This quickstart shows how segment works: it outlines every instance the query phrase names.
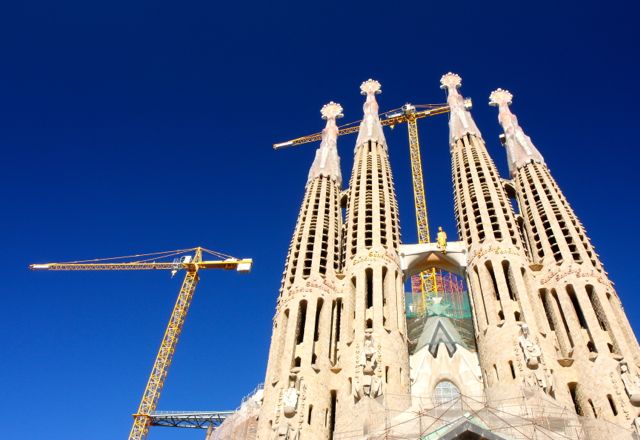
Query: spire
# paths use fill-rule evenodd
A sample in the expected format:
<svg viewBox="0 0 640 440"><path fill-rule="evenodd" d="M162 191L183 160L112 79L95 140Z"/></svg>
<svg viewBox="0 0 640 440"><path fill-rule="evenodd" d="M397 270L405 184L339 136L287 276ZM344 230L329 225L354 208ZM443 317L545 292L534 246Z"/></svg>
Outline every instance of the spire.
<svg viewBox="0 0 640 440"><path fill-rule="evenodd" d="M367 97L363 107L364 113L356 143L356 147L370 140L375 141L386 146L386 142L379 118L379 107L374 95L381 93L381 86L379 82L375 80L370 79L360 84L361 94Z"/></svg>
<svg viewBox="0 0 640 440"><path fill-rule="evenodd" d="M327 176L341 185L342 179L340 168L340 159L337 150L337 138L339 129L336 124L336 119L342 117L342 106L332 101L323 106L321 110L322 118L327 121L326 125L322 132L321 143L319 148L317 149L314 161L310 169L307 183L320 176Z"/></svg>
<svg viewBox="0 0 640 440"><path fill-rule="evenodd" d="M491 93L490 97L489 104L493 106L498 106L499 110L499 115L498 119L504 131L504 141L507 151L507 157L510 173L513 177L517 170L528 163L535 162L544 164L544 159L532 142L529 136L527 136L519 125L517 118L509 109L513 96L510 92L499 88Z"/></svg>
<svg viewBox="0 0 640 440"><path fill-rule="evenodd" d="M450 133L450 144L453 145L459 139L466 134L472 134L480 138L482 137L470 113L463 97L457 90L461 84L461 76L450 72L441 77L441 89L446 89L448 95L447 99L450 110L450 117L449 121Z"/></svg>

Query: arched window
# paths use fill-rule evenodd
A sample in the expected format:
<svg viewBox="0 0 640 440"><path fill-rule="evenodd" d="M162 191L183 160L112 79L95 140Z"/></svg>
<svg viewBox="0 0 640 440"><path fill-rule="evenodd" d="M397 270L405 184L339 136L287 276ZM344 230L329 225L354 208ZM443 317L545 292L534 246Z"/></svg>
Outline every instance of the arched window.
<svg viewBox="0 0 640 440"><path fill-rule="evenodd" d="M443 380L438 383L435 387L433 393L433 399L436 406L442 405L457 399L460 397L460 392L454 383L447 380Z"/></svg>

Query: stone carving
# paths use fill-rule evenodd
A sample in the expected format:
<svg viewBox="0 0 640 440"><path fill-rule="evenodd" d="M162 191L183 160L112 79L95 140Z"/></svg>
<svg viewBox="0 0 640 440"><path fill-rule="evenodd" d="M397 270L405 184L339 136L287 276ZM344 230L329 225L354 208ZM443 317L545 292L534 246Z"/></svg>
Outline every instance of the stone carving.
<svg viewBox="0 0 640 440"><path fill-rule="evenodd" d="M290 417L294 415L296 411L298 403L298 391L296 388L296 377L295 373L290 375L289 387L284 391L282 399L283 409L285 416Z"/></svg>
<svg viewBox="0 0 640 440"><path fill-rule="evenodd" d="M499 121L503 128L505 135L505 145L506 143L509 168L512 175L514 175L518 168L530 162L536 162L544 164L543 158L532 142L529 136L526 135L520 126L516 116L510 111L509 106L512 100L512 94L506 90L498 89L491 93L489 103L490 105L499 107Z"/></svg>
<svg viewBox="0 0 640 440"><path fill-rule="evenodd" d="M457 139L468 133L481 138L480 132L468 111L466 106L465 100L461 94L457 90L461 85L462 81L459 75L450 72L442 76L440 81L441 85L441 89L447 89L447 101L450 108L450 118L449 122L450 130L450 144L454 144Z"/></svg>
<svg viewBox="0 0 640 440"><path fill-rule="evenodd" d="M552 280L557 282L569 276L574 275L580 278L585 278L590 277L595 279L602 284L606 286L610 285L610 282L604 278L600 272L596 269L587 269L583 268L578 265L571 265L567 267L551 270L539 279L541 283L547 283Z"/></svg>
<svg viewBox="0 0 640 440"><path fill-rule="evenodd" d="M534 370L526 373L524 381L526 385L533 388L538 387L544 390L546 387L546 381L544 376L540 374L538 370Z"/></svg>
<svg viewBox="0 0 640 440"><path fill-rule="evenodd" d="M540 357L542 354L541 350L538 344L534 342L532 338L527 324L521 324L521 334L518 339L519 344L523 352L527 366L532 369L537 369L540 362Z"/></svg>
<svg viewBox="0 0 640 440"><path fill-rule="evenodd" d="M551 395L555 391L553 375L550 371L545 368L543 369L528 370L528 372L525 372L524 382L526 386L533 388L539 388L547 394Z"/></svg>
<svg viewBox="0 0 640 440"><path fill-rule="evenodd" d="M379 351L376 347L372 334L372 330L368 329L365 333L365 339L363 347L358 360L358 365L361 369L362 375L356 391L357 397L368 396L374 398L382 394L382 382L380 377L376 373L378 365Z"/></svg>
<svg viewBox="0 0 640 440"><path fill-rule="evenodd" d="M310 169L307 183L320 176L327 176L341 184L342 178L340 168L340 159L337 150L337 140L339 129L336 124L336 119L342 117L342 106L332 101L321 108L321 112L323 119L327 120L326 126L321 135L321 143L316 153L315 159Z"/></svg>
<svg viewBox="0 0 640 440"><path fill-rule="evenodd" d="M366 101L363 108L364 112L364 116L360 126L360 130L356 142L357 146L368 140L376 141L386 145L386 142L379 119L379 107L374 95L381 93L381 86L379 82L375 80L369 79L361 84L361 94L367 96Z"/></svg>
<svg viewBox="0 0 640 440"><path fill-rule="evenodd" d="M552 371L546 368L544 368L544 375L546 382L544 389L544 391L548 394L553 395L556 389L554 376Z"/></svg>
<svg viewBox="0 0 640 440"><path fill-rule="evenodd" d="M377 251L372 249L365 255L360 255L354 258L351 265L355 266L361 263L375 262L381 259L386 262L392 264L399 265L399 258L396 253L389 250Z"/></svg>
<svg viewBox="0 0 640 440"><path fill-rule="evenodd" d="M368 80L363 82L360 87L362 96L363 95L374 94L380 94L381 92L381 85L378 81L371 79Z"/></svg>
<svg viewBox="0 0 640 440"><path fill-rule="evenodd" d="M523 372L525 385L542 389L545 393L552 395L554 389L553 374L548 368L544 367L540 368L542 361L542 352L540 347L533 339L527 324L520 324L521 333L518 339L518 344L523 353L527 369ZM522 370L519 358L517 362L520 370Z"/></svg>
<svg viewBox="0 0 640 440"><path fill-rule="evenodd" d="M619 365L620 375L626 391L632 405L636 406L640 406L640 379L637 375L633 375L629 370L627 362L623 361Z"/></svg>
<svg viewBox="0 0 640 440"><path fill-rule="evenodd" d="M335 119L343 117L343 109L341 105L332 101L322 107L321 112L322 118L327 120L330 119Z"/></svg>
<svg viewBox="0 0 640 440"><path fill-rule="evenodd" d="M492 245L475 250L475 249L468 253L468 266L476 259L488 254L506 255L521 256L520 251L513 247L507 247Z"/></svg>
<svg viewBox="0 0 640 440"><path fill-rule="evenodd" d="M299 440L299 431L293 428L290 424L285 422L279 425L276 429L274 438L278 440Z"/></svg>
<svg viewBox="0 0 640 440"><path fill-rule="evenodd" d="M616 399L620 404L620 410L624 415L625 419L631 421L632 417L627 404L626 399L622 396L626 393L620 389L619 385L619 381L614 372L610 370L609 374L610 382L615 392Z"/></svg>
<svg viewBox="0 0 640 440"><path fill-rule="evenodd" d="M300 390L300 394L298 402L298 427L300 427L304 421L305 415L306 402L307 394L307 387L302 378L300 380L299 386Z"/></svg>
<svg viewBox="0 0 640 440"><path fill-rule="evenodd" d="M310 292L314 289L317 289L324 293L329 293L333 292L336 288L335 284L331 280L327 278L323 279L310 278L302 284L296 285L290 289L288 295L290 296L297 293L302 292Z"/></svg>
<svg viewBox="0 0 640 440"><path fill-rule="evenodd" d="M640 437L640 416L639 416L635 418L633 422L633 426L638 437Z"/></svg>

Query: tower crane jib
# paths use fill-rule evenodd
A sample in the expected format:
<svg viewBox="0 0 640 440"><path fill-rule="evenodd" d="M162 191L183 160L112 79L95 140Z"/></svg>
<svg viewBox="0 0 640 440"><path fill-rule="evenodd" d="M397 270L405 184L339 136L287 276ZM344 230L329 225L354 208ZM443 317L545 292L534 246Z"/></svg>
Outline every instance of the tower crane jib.
<svg viewBox="0 0 640 440"><path fill-rule="evenodd" d="M33 270L64 270L77 271L100 270L170 270L174 275L177 270L185 270L186 273L168 323L150 375L137 411L134 415L134 422L129 435L129 440L141 440L146 438L153 419L152 415L156 410L159 399L194 293L199 280L199 271L203 269L215 269L236 270L240 272L249 272L252 265L252 259L239 259L199 247L195 248L126 257L59 263L33 264L29 266ZM203 253L215 256L219 260L203 260ZM155 261L177 256L174 261ZM117 260L134 258L134 261L117 261Z"/></svg>

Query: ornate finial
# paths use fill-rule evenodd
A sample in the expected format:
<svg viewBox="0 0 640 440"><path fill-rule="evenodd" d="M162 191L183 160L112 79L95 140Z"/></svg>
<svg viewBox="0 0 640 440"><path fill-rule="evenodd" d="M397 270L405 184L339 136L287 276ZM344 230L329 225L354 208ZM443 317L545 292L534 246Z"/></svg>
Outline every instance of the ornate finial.
<svg viewBox="0 0 640 440"><path fill-rule="evenodd" d="M450 89L456 89L460 87L462 83L461 77L457 74L450 72L441 77L440 84L441 82L441 89L447 88Z"/></svg>
<svg viewBox="0 0 640 440"><path fill-rule="evenodd" d="M441 89L446 89L447 96L447 100L450 110L449 126L450 130L449 138L451 148L461 138L468 133L481 139L481 135L469 111L470 107L470 102L464 99L458 90L462 83L461 77L454 73L450 72L440 77Z"/></svg>
<svg viewBox="0 0 640 440"><path fill-rule="evenodd" d="M321 110L322 118L326 120L326 125L322 132L320 146L316 152L315 158L309 173L308 182L320 176L325 176L329 177L340 185L341 184L340 159L337 150L337 138L339 133L339 129L336 124L336 119L342 117L343 107L339 104L332 101L323 106Z"/></svg>
<svg viewBox="0 0 640 440"><path fill-rule="evenodd" d="M360 87L361 93L363 95L367 95L372 93L375 94L380 94L381 92L381 84L377 81L372 79L368 79L368 80L363 82Z"/></svg>
<svg viewBox="0 0 640 440"><path fill-rule="evenodd" d="M329 119L337 119L343 117L343 109L341 105L332 101L323 106L321 110L322 119L326 120Z"/></svg>
<svg viewBox="0 0 640 440"><path fill-rule="evenodd" d="M508 90L504 90L500 88L498 88L491 93L489 99L489 105L494 106L499 106L504 104L511 105L513 96Z"/></svg>
<svg viewBox="0 0 640 440"><path fill-rule="evenodd" d="M544 164L544 159L530 139L524 132L519 123L517 118L511 111L509 106L512 102L513 95L509 91L498 88L490 94L489 101L489 105L498 107L499 112L498 117L499 122L505 133L499 137L506 148L508 165L509 165L510 174L514 176L518 169L529 163L535 162L536 163Z"/></svg>
<svg viewBox="0 0 640 440"><path fill-rule="evenodd" d="M362 95L366 95L366 100L363 107L364 115L360 127L359 133L356 142L356 148L367 141L376 141L386 146L386 142L378 114L379 108L375 95L381 93L381 85L377 80L369 79L361 84L360 89Z"/></svg>

